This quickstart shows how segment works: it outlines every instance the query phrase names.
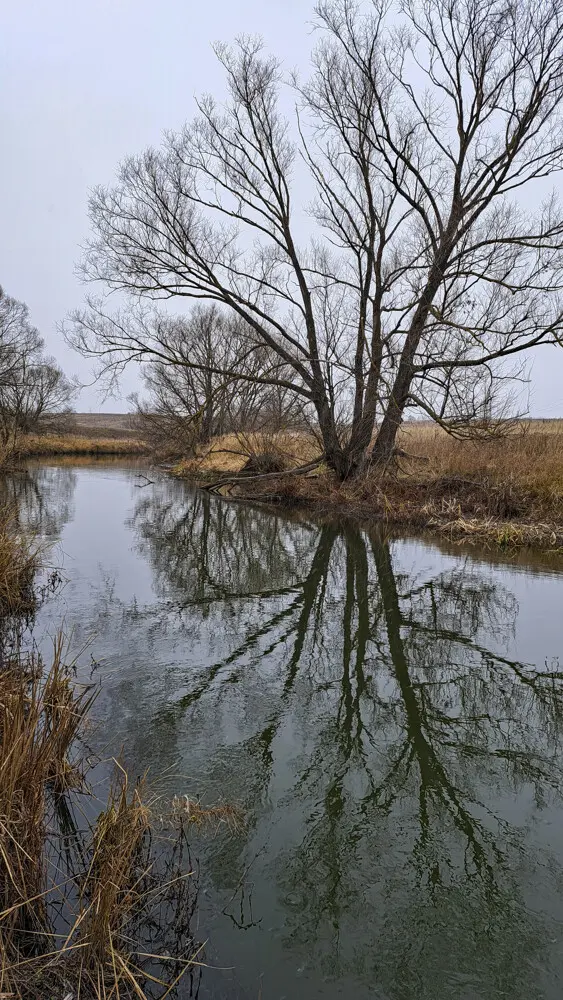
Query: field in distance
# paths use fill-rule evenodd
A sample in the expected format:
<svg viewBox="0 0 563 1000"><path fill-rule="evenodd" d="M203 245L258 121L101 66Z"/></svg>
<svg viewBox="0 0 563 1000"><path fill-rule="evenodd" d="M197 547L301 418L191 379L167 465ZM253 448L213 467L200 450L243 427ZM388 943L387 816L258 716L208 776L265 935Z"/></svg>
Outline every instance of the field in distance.
<svg viewBox="0 0 563 1000"><path fill-rule="evenodd" d="M69 418L69 433L75 434L86 437L121 438L136 438L140 435L135 425L135 415L128 413L74 413Z"/></svg>

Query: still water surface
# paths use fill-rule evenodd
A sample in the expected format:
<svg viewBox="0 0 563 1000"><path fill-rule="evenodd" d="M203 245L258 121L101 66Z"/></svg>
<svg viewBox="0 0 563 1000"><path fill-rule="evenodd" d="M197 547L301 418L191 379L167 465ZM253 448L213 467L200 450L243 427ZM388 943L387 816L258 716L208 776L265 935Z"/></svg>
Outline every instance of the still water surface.
<svg viewBox="0 0 563 1000"><path fill-rule="evenodd" d="M244 830L202 838L195 846L201 864L198 940L207 940L206 959L213 968L203 971L200 998L436 1000L560 1000L563 986L563 673L563 562L517 563L408 539L386 540L376 531L292 519L216 500L157 473L121 465L78 466L37 466L11 480L25 519L54 543L51 561L62 569L66 584L42 609L35 629L45 644L62 621L80 655L81 675L102 680L93 739L104 753L122 753L131 772L149 771L159 791L238 803L246 814Z"/></svg>

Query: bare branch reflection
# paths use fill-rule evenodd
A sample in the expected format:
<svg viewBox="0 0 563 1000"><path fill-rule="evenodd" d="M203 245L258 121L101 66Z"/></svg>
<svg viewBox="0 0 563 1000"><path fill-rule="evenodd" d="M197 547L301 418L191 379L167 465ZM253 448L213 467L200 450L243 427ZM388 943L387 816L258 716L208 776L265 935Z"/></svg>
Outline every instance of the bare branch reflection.
<svg viewBox="0 0 563 1000"><path fill-rule="evenodd" d="M476 960L490 978L490 989L510 988L512 997L529 997L530 982L517 957L542 951L541 921L528 912L518 888L518 869L537 863L524 852L523 830L506 815L509 797L529 791L537 808L558 797L562 759L563 677L558 671L539 670L503 655L519 611L515 596L462 559L453 567L423 578L393 569L393 547L376 533L326 525L315 528L197 496L182 505L176 497L164 506L157 496L138 503L134 522L144 551L153 562L161 590L175 593L201 638L223 627L224 654L184 677L184 694L159 706L149 724L155 736L189 724L215 733L207 771L210 784L240 792L249 815L248 837L258 835L265 803L278 796L273 821L292 831L292 839L269 865L286 919L285 941L317 963L327 976L362 975L382 985L382 997L428 997L440 995L454 966L471 976ZM232 865L233 883L240 875L245 844L229 842L217 859L216 881L225 885L224 871ZM280 766L289 772L281 799L278 790Z"/></svg>
<svg viewBox="0 0 563 1000"><path fill-rule="evenodd" d="M73 515L73 498L76 485L76 471L69 465L43 465L37 464L14 469L11 474L0 477L0 506L13 509L20 524L27 531L40 534L46 539L56 539Z"/></svg>

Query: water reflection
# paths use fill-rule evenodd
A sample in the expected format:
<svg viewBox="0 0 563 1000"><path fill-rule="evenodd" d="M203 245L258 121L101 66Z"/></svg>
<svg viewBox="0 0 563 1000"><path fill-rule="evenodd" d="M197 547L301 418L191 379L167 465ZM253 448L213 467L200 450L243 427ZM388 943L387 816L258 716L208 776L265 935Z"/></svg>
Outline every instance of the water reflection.
<svg viewBox="0 0 563 1000"><path fill-rule="evenodd" d="M392 547L378 532L328 525L313 529L197 497L181 514L175 502L163 506L157 497L138 505L134 523L164 591L171 587L189 594L191 628L200 615L229 618L226 653L190 679L184 696L161 707L153 721L155 735L204 714L213 737L210 769L221 773L220 785L242 791L250 815L249 842L260 838L265 802L274 810L268 821L280 827L278 851L270 856L259 877L270 880L283 914L283 944L333 980L359 979L386 997L532 996L532 970L544 950L546 929L527 904L539 863L527 840L528 814L558 799L562 759L563 675L558 671L532 668L498 652L510 639L519 611L515 596L460 559L457 566L427 578L394 570ZM216 857L217 881L224 880L225 858ZM516 817L511 805L519 796L523 802ZM228 759L222 749L221 732L230 746ZM255 599L250 619L244 599ZM287 771L280 791L279 767ZM233 716L240 733L233 739Z"/></svg>
<svg viewBox="0 0 563 1000"><path fill-rule="evenodd" d="M131 523L137 535L140 551L150 559L161 594L168 597L171 588L186 597L189 605L205 603L238 594L250 597L282 592L292 588L301 578L303 559L307 557L317 532L312 526L303 526L300 532L287 531L287 521L268 513L256 512L250 518L246 507L219 503L206 492L200 491L190 494L186 504L184 484L172 483L138 500Z"/></svg>
<svg viewBox="0 0 563 1000"><path fill-rule="evenodd" d="M29 607L22 613L13 615L0 612L0 666L11 659L23 645L31 641L31 632L37 608L61 586L61 578L57 570L51 565L44 543L56 539L73 515L72 500L75 487L75 474L71 468L63 469L35 468L32 472L23 467L13 471L7 476L0 476L0 509L9 512L13 528L17 532L21 531L29 538L32 548L36 548L42 553L41 560L45 565L36 573L30 592Z"/></svg>
<svg viewBox="0 0 563 1000"><path fill-rule="evenodd" d="M7 476L0 476L0 506L14 510L23 529L33 534L39 534L46 539L57 539L64 527L74 516L73 497L76 486L76 470L69 466L52 466L30 465L20 467Z"/></svg>
<svg viewBox="0 0 563 1000"><path fill-rule="evenodd" d="M125 474L97 487L95 504L107 504L99 516L114 527L106 558L102 532L92 542L100 568L88 591L67 589L67 616L78 633L94 633L106 695L100 700L100 741L122 743L133 766L167 777L175 792L201 790L211 801L223 797L242 803L248 819L244 833L203 845L202 879L208 881L210 936L216 964L236 966L243 995L256 998L258 973L264 972L263 997L381 997L387 1000L558 997L563 955L559 944L562 809L560 797L563 676L557 663L547 663L538 633L533 664L518 660L517 633L522 614L510 569L503 575L462 556L424 560L406 545L351 525L313 524L223 502L166 479L142 490ZM138 560L118 585L110 573L119 527ZM205 975L202 990L214 996L213 984ZM91 508L84 515L84 532L90 530ZM75 532L84 514L76 507Z"/></svg>

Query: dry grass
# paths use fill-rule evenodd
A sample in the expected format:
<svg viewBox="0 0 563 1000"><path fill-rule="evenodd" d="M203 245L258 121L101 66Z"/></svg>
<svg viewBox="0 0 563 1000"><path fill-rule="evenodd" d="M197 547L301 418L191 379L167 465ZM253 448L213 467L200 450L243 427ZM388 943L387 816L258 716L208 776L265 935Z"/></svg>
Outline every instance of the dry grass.
<svg viewBox="0 0 563 1000"><path fill-rule="evenodd" d="M12 995L18 976L17 970L25 968L40 942L47 942L50 937L46 930L47 859L45 849L47 834L47 791L59 794L80 784L82 779L79 767L70 760L70 752L91 701L91 693L86 690L76 691L70 683L69 670L64 661L64 644L60 636L54 643L52 666L44 677L42 662L36 656L14 657L2 666L0 673L0 952L1 959L0 992Z"/></svg>
<svg viewBox="0 0 563 1000"><path fill-rule="evenodd" d="M19 1000L72 996L74 1000L120 1000L166 996L184 974L198 965L189 929L195 900L187 882L193 874L185 846L183 827L178 819L160 855L156 852L151 799L143 781L131 784L124 769L117 763L106 801L95 822L81 831L71 823L71 833L57 825L58 815L75 816L70 804L85 784L80 739L94 695L93 688L80 688L72 681L72 668L66 665L64 641L59 636L54 645L52 665L46 674L37 656L15 657L0 668L0 995ZM152 953L160 920L164 945L162 958Z"/></svg>
<svg viewBox="0 0 563 1000"><path fill-rule="evenodd" d="M475 476L500 482L511 478L546 495L552 494L556 504L560 503L563 493L563 420L521 422L506 437L487 441L456 440L432 423L404 423L399 435L398 446L413 457L402 462L401 474L418 479L434 479L446 476ZM202 447L199 454L180 463L177 471L185 474L236 473L241 471L250 457L272 450L284 458L288 469L311 462L320 452L319 444L313 436L302 432L287 432L278 434L228 434L214 439L209 446Z"/></svg>
<svg viewBox="0 0 563 1000"><path fill-rule="evenodd" d="M61 455L80 456L117 456L138 455L145 454L147 450L146 445L142 441L132 438L104 437L88 437L62 433L56 434L24 435L18 441L16 454L20 458L57 456Z"/></svg>
<svg viewBox="0 0 563 1000"><path fill-rule="evenodd" d="M235 832L243 828L243 815L240 808L231 804L225 804L208 807L203 806L199 801L192 799L188 795L174 796L172 802L172 816L184 818L187 822L199 827L205 827L210 826L216 829L225 825L230 831Z"/></svg>
<svg viewBox="0 0 563 1000"><path fill-rule="evenodd" d="M523 508L514 513L540 517L563 515L563 421L530 421L519 425L507 437L489 441L456 441L439 429L429 425L405 425L401 433L399 444L407 453L420 456L423 461L411 460L406 462L403 472L411 477L437 479L448 477L476 479L513 492L516 506Z"/></svg>
<svg viewBox="0 0 563 1000"><path fill-rule="evenodd" d="M83 994L94 997L144 995L133 954L139 946L139 942L127 940L136 917L143 907L151 865L147 847L151 826L151 812L146 800L144 783L137 783L130 789L127 773L119 766L110 788L106 807L99 815L92 831L87 870L77 879L78 893L76 920L70 930L60 960L70 957L70 967L75 963L73 979L81 984Z"/></svg>
<svg viewBox="0 0 563 1000"><path fill-rule="evenodd" d="M177 468L178 474L189 475L203 475L240 472L251 458L266 453L275 453L288 469L312 461L319 453L319 445L313 436L300 432L284 432L276 434L252 433L228 434L214 438L209 446L202 446L198 454L181 462Z"/></svg>
<svg viewBox="0 0 563 1000"><path fill-rule="evenodd" d="M36 541L25 536L18 527L16 509L3 507L0 511L0 616L29 613L35 605L33 582L39 561L40 553L40 545Z"/></svg>
<svg viewBox="0 0 563 1000"><path fill-rule="evenodd" d="M563 420L522 422L502 439L455 441L442 430L430 424L404 424L398 442L400 453L397 465L384 476L372 474L360 480L339 484L327 469L307 476L281 475L274 478L255 478L231 488L231 496L310 508L320 515L334 515L383 520L392 525L439 531L451 537L490 542L505 548L527 545L558 549L563 547ZM186 463L177 470L181 474L200 476L203 481L212 473L229 475L240 471L247 458L236 437L218 439L197 462ZM312 460L319 451L313 438L298 434L282 436L278 448L287 455L287 470ZM258 438L253 443L257 455L265 444Z"/></svg>

